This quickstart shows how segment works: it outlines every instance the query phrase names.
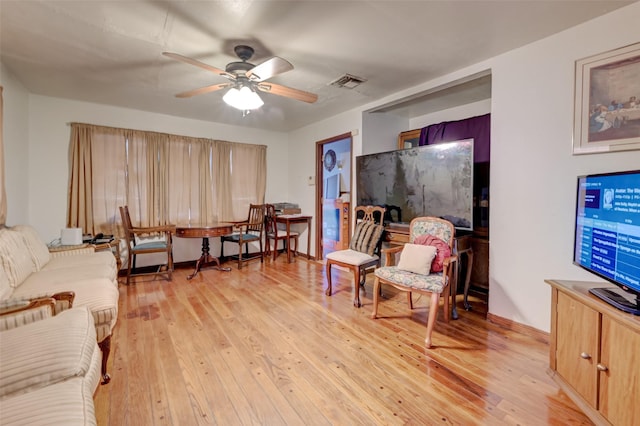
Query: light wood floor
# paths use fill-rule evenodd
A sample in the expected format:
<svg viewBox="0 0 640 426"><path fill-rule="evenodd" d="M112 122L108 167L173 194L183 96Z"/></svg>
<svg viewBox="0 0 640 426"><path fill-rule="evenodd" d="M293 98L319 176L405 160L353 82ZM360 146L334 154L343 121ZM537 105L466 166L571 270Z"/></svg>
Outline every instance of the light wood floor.
<svg viewBox="0 0 640 426"><path fill-rule="evenodd" d="M423 344L426 322L426 298L417 299L413 313L408 310L405 295L386 291L378 312L383 318L371 320L371 279L366 283L362 309L353 308L351 273L335 269L333 297L325 296L324 265L300 258L290 265L282 254L277 261L253 262L238 271L234 262L230 273L207 269L190 281L185 280L191 269L177 269L172 282L144 277L129 286L121 285L119 320L115 330L109 366L112 382L99 388L94 398L99 425L330 425L361 425L404 424L427 425L541 425L592 424L547 375L548 345L529 336L506 330L484 319L482 302L475 302L473 311L460 310L460 320L444 324L441 311L433 337L435 348L425 350Z"/></svg>

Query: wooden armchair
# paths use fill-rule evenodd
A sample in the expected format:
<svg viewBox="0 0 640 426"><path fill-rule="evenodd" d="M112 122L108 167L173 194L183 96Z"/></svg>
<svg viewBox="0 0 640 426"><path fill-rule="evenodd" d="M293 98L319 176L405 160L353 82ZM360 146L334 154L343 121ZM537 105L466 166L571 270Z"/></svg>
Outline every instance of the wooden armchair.
<svg viewBox="0 0 640 426"><path fill-rule="evenodd" d="M385 266L375 270L375 277L373 293L373 307L372 318L377 318L378 304L381 284L387 284L407 293L409 308L413 310L412 292L424 294L430 297L430 302L425 343L428 349L432 344L431 336L436 320L440 295L444 294L444 316L445 322L449 321L450 285L454 280L457 257L454 253L454 239L455 229L452 223L443 219L432 217L419 217L412 220L410 224L409 244L394 247L382 251L385 255ZM437 254L436 246L431 245L413 244L419 239L432 241L448 245L448 256L438 259L442 261L442 272L433 272L434 258ZM395 255L401 252L399 265L395 267Z"/></svg>
<svg viewBox="0 0 640 426"><path fill-rule="evenodd" d="M358 206L354 210L357 219L359 213L363 211L363 217L361 221L357 223L350 245L349 249L332 252L326 255L326 274L328 285L325 295L330 296L332 291L331 269L332 265L337 265L351 269L354 275L354 306L361 307L360 296L360 287L364 286L367 270L379 265L379 251L384 230L382 222L385 211L385 207L369 206Z"/></svg>
<svg viewBox="0 0 640 426"><path fill-rule="evenodd" d="M263 239L263 233L265 220L266 204L250 204L248 218L246 221L236 222L234 224L235 231L231 234L225 235L221 237L221 258L224 258L224 244L230 242L238 245L238 269L241 269L243 262L259 258L262 264L264 262ZM249 256L249 244L253 242L259 242L259 252L257 255ZM244 258L242 251L244 247L245 253ZM229 256L234 258L236 256Z"/></svg>
<svg viewBox="0 0 640 426"><path fill-rule="evenodd" d="M176 231L176 225L169 224L160 226L146 227L133 227L129 213L128 206L121 206L119 208L123 224L126 243L128 251L127 274L127 278L126 283L129 284L131 276L166 274L168 281L172 279L173 266L172 243L172 236ZM159 265L157 270L153 272L149 272L135 273L136 256L150 253L166 253L167 257L166 265ZM157 237L152 240L144 242L144 237L148 237L153 234Z"/></svg>

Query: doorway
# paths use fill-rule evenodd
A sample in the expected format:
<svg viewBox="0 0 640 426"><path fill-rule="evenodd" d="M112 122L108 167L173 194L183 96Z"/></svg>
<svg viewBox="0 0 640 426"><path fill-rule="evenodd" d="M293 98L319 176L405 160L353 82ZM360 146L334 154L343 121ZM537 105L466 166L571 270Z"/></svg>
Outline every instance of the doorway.
<svg viewBox="0 0 640 426"><path fill-rule="evenodd" d="M318 260L324 259L327 253L334 251L348 248L348 240L350 236L350 220L352 185L352 137L350 133L346 133L316 143L316 242L315 252Z"/></svg>

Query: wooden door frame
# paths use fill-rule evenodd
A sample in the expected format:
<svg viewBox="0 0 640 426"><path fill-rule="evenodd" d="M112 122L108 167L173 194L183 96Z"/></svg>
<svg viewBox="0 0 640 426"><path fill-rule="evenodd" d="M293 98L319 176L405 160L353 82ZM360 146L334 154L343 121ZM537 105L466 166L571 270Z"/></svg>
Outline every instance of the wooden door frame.
<svg viewBox="0 0 640 426"><path fill-rule="evenodd" d="M315 162L316 166L315 179L315 185L316 189L315 196L315 218L316 216L315 233L316 237L315 242L315 260L323 260L322 241L323 206L324 182L322 178L323 174L323 166L322 162L323 152L323 145L349 138L350 146L350 171L351 173L349 181L350 182L349 191L351 198L353 194L353 137L351 132L347 132L327 139L321 140L316 142L316 149ZM350 203L350 209L353 209L353 203Z"/></svg>

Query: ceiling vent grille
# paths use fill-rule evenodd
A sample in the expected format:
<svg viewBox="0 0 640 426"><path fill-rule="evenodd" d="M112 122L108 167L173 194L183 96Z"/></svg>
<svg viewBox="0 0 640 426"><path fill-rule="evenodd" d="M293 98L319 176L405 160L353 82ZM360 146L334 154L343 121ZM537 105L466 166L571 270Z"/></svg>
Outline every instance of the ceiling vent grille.
<svg viewBox="0 0 640 426"><path fill-rule="evenodd" d="M337 79L330 83L330 85L350 89L352 89L367 81L366 79L349 74L345 74Z"/></svg>

